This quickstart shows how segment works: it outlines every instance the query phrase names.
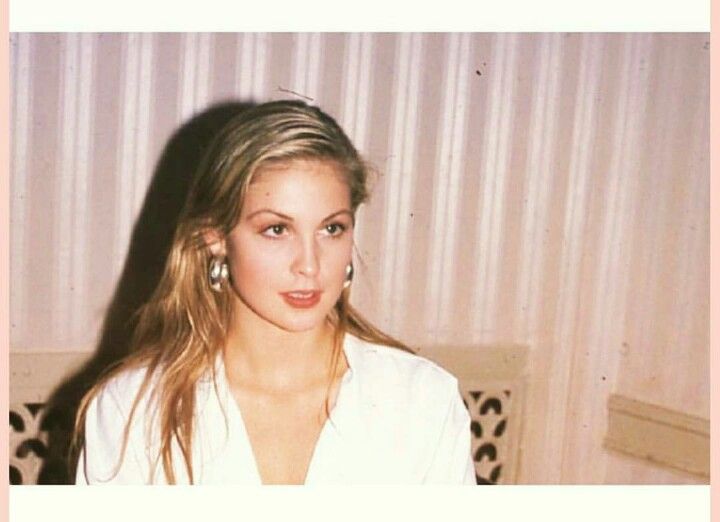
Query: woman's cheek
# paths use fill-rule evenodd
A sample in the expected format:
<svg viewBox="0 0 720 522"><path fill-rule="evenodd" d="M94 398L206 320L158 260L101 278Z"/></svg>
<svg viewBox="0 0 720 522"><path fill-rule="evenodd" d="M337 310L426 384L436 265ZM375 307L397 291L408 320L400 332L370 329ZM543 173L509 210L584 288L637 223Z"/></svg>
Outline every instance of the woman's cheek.
<svg viewBox="0 0 720 522"><path fill-rule="evenodd" d="M230 265L230 270L234 283L238 289L249 288L255 287L261 284L267 285L268 281L268 275L278 274L278 256L262 248L263 244L256 244L246 243L243 248L237 248L238 245L228 250L228 261Z"/></svg>
<svg viewBox="0 0 720 522"><path fill-rule="evenodd" d="M266 284L270 282L269 276L277 276L283 274L284 258L284 254L277 249L273 249L269 252L261 248L253 250L251 254L246 257L245 262L242 264L244 276L253 278L254 282Z"/></svg>

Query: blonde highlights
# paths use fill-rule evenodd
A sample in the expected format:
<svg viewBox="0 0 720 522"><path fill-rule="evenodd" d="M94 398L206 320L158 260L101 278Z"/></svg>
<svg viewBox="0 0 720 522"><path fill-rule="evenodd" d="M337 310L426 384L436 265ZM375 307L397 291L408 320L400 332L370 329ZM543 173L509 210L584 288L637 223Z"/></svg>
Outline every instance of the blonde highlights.
<svg viewBox="0 0 720 522"><path fill-rule="evenodd" d="M160 465L168 483L177 483L176 471L173 466L173 446L180 450L189 482L194 482L191 458L196 385L202 376L215 370L215 362L226 342L226 331L232 312L229 291L214 292L208 283L207 271L211 256L203 235L210 229L223 238L236 226L247 189L257 171L268 164L299 159L320 159L337 163L349 186L352 214L367 198L367 178L370 170L337 123L319 109L297 101L276 101L255 106L231 119L208 148L196 173L178 221L162 276L152 295L139 311L137 325L131 340L130 355L104 375L82 399L75 424L75 447L82 446L83 429L88 406L110 379L129 368L145 368L146 372L140 390L134 400L125 429L118 469L126 449L130 426L142 398L146 395L157 417L151 424L159 429L159 450L148 481L153 481L155 468ZM328 318L335 330L328 390L335 377L345 332L368 341L408 350L403 344L372 326L349 303L350 288L345 288Z"/></svg>

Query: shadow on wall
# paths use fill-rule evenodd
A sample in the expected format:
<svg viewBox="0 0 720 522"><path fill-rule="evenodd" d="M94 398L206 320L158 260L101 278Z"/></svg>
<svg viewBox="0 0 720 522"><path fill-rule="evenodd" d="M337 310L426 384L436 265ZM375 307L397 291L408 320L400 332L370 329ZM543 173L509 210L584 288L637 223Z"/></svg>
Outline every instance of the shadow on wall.
<svg viewBox="0 0 720 522"><path fill-rule="evenodd" d="M151 295L161 277L179 215L190 187L191 178L211 140L229 119L251 107L252 103L229 102L216 105L201 113L185 124L172 136L165 147L158 163L132 234L129 250L122 273L103 323L99 344L95 353L89 362L55 390L48 401L40 429L49 433L48 447L43 466L38 477L38 484L73 484L77 457L70 446L75 416L82 397L107 369L129 354L129 345L136 321L135 314Z"/></svg>

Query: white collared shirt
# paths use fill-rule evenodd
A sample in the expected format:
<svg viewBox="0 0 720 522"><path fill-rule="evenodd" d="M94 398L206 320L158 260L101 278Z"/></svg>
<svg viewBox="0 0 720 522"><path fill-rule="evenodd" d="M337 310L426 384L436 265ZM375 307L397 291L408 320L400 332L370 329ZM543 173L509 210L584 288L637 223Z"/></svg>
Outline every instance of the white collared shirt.
<svg viewBox="0 0 720 522"><path fill-rule="evenodd" d="M305 484L475 484L475 474L470 452L470 418L459 394L457 380L442 368L424 358L396 349L367 342L347 334L343 346L349 367L342 380L335 405L321 431L307 471ZM90 403L87 412L85 430L85 446L79 461L76 479L77 484L144 484L149 482L159 445L146 397L141 400L131 426L127 448L118 468L126 420L146 371L139 369L124 372L113 378ZM198 484L261 484L261 479L239 408L231 394L220 356L215 382L208 376L197 384L192 455L194 482ZM173 463L178 483L189 483L178 447L173 447ZM153 483L164 483L162 465L157 465Z"/></svg>

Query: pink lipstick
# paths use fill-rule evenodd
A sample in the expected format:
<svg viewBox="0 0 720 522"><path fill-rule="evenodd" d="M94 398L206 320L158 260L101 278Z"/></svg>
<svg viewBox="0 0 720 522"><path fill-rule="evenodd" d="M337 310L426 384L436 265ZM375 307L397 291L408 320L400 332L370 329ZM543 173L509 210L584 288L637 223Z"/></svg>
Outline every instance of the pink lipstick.
<svg viewBox="0 0 720 522"><path fill-rule="evenodd" d="M280 294L289 305L296 308L310 308L316 305L320 300L322 292L315 290L300 290L296 291L286 292Z"/></svg>

